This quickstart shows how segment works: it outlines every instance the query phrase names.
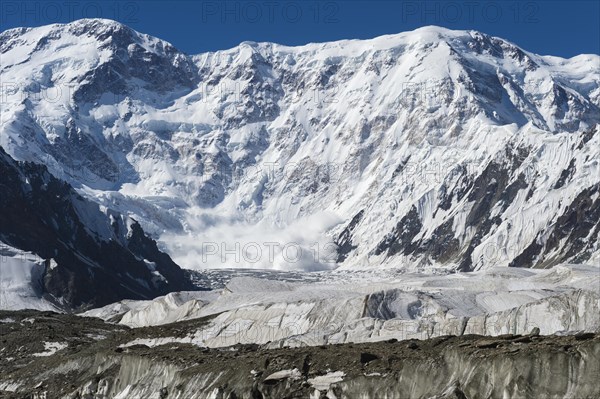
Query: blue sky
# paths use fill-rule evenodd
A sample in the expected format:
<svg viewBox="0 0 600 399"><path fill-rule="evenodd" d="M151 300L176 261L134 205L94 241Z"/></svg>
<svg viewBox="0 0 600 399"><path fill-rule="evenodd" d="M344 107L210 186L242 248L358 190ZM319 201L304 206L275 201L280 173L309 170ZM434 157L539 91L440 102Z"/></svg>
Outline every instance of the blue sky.
<svg viewBox="0 0 600 399"><path fill-rule="evenodd" d="M16 1L4 0L0 5L0 26L2 30L18 26L36 26L60 22L66 22L85 17L102 17L118 20L139 31L159 37L170 42L181 50L191 54L233 47L243 41L271 41L289 45L357 38L363 39L410 30L426 25L439 25L454 29L475 29L513 41L527 50L537 53L569 57L583 53L600 53L600 2L595 0L583 1L558 1L554 0L532 1L501 0L497 1L410 1L398 0L376 1L316 1L312 0L296 1L269 0L265 1L196 1L192 0L174 1L81 1L77 0L37 1Z"/></svg>

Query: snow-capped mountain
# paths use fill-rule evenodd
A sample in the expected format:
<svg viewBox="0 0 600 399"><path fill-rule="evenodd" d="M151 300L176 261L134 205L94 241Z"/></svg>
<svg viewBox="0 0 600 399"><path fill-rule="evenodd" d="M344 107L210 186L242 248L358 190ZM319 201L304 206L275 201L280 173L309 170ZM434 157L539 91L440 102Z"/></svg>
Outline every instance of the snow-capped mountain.
<svg viewBox="0 0 600 399"><path fill-rule="evenodd" d="M172 291L195 289L182 270L165 254L159 251L154 241L147 237L136 221L101 206L80 196L69 184L52 176L43 165L15 161L0 148L0 207L0 309L33 308L59 310L84 309L108 304L123 299L150 299Z"/></svg>
<svg viewBox="0 0 600 399"><path fill-rule="evenodd" d="M189 57L169 44L109 20L89 19L62 25L6 30L0 36L2 99L0 145L15 159L45 164L51 173L73 185L82 196L136 219L182 267L263 267L281 269L309 269L388 267L474 270L496 266L546 267L563 262L597 263L600 258L600 55L582 55L569 59L532 54L507 41L473 31L453 31L433 26L364 41L352 40L292 47L269 43L244 42L233 49Z"/></svg>

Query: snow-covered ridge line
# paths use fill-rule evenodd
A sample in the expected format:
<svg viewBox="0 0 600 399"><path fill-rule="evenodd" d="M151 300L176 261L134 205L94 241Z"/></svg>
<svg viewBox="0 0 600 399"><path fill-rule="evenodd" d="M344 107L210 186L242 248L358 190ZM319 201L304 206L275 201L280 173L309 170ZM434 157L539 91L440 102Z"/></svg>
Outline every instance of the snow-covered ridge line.
<svg viewBox="0 0 600 399"><path fill-rule="evenodd" d="M499 266L547 267L564 262L597 263L600 258L599 236L600 81L597 54L565 59L534 55L505 40L472 31L455 31L434 27L362 41L353 40L293 47L248 43L225 51L189 56L162 41L106 20L83 20L68 24L1 33L2 82L14 83L2 109L0 145L16 159L45 163L53 174L70 182L82 195L137 220L179 264L189 268L247 267L292 270L356 269L386 267L419 270L435 268L470 270ZM57 99L47 93L68 87ZM290 245L300 256L287 256ZM256 257L247 250L261 251Z"/></svg>
<svg viewBox="0 0 600 399"><path fill-rule="evenodd" d="M193 54L189 55L195 57L222 52L236 52L240 46L244 46L275 49L281 51L301 52L314 50L315 46L321 50L328 48L336 48L341 51L354 51L358 48L385 50L407 40L434 41L448 39L462 39L480 35L484 35L492 40L503 41L512 46L518 47L517 44L496 36L488 35L476 30L456 30L434 25L419 27L412 31L382 35L369 39L347 39L328 42L313 42L305 44L291 46L273 42L266 42L244 41L234 48ZM43 29L52 30L62 30L77 27L85 27L91 25L101 26L106 30L128 30L142 38L165 43L173 47L177 47L165 40L146 34L138 32L120 22L111 19L101 18L85 18L67 23L56 23L40 27L15 27L0 32L0 40L8 41L12 37L21 35L35 30L39 31ZM527 52L528 55L545 58L555 63L576 59L600 58L600 55L591 53L587 54L581 54L568 58L549 55L545 56Z"/></svg>

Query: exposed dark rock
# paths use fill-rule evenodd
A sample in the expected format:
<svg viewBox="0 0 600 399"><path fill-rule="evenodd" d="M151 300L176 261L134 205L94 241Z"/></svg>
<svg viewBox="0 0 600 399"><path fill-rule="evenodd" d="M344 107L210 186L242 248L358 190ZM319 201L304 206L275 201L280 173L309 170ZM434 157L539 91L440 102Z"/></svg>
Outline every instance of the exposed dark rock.
<svg viewBox="0 0 600 399"><path fill-rule="evenodd" d="M454 215L448 218L435 229L428 239L415 239L423 228L416 206L411 208L387 237L378 244L374 251L375 256L384 253L390 256L400 254L429 259L442 263L455 262L459 264L459 271L472 271L472 253L482 240L502 220L498 214L492 215L494 208L498 206L501 212L506 210L514 200L520 191L529 187L527 177L523 172L515 176L514 174L528 154L528 148L508 146L498 159L491 161L483 171L474 178L469 175L464 167L460 167L446 176L447 180L441 185L439 193L439 209L446 210L450 208L453 201L460 201L466 198L473 206L466 218L466 226L474 228L475 233L468 241L461 243L454 230Z"/></svg>
<svg viewBox="0 0 600 399"><path fill-rule="evenodd" d="M597 245L598 235L600 231L600 197L596 194L600 192L600 185L594 185L582 191L569 206L562 215L557 218L555 223L549 226L550 233L545 240L539 236L520 254L511 262L509 266L516 267L529 267L540 265L548 267L563 262L569 261L583 263L589 259L593 246ZM558 255L548 255L558 253Z"/></svg>
<svg viewBox="0 0 600 399"><path fill-rule="evenodd" d="M412 253L417 248L417 244L412 242L414 238L422 228L422 224L419 217L416 207L413 206L410 210L400 221L395 228L392 233L381 242L374 251L376 256L385 252L389 257L399 253L402 253L406 255Z"/></svg>
<svg viewBox="0 0 600 399"><path fill-rule="evenodd" d="M376 355L370 353L364 352L360 354L360 363L362 364L366 364L375 360L379 359L380 358Z"/></svg>
<svg viewBox="0 0 600 399"><path fill-rule="evenodd" d="M44 165L16 162L0 148L0 174L4 177L0 183L0 203L3 210L0 214L0 240L16 248L34 253L44 259L56 261L56 266L46 262L42 288L45 295L61 304L67 309L81 309L94 306L101 306L124 299L149 299L173 291L195 289L181 269L167 255L159 251L155 241L146 236L139 225L134 220L129 223L117 213L103 214L97 205L82 198L66 183L51 176Z"/></svg>
<svg viewBox="0 0 600 399"><path fill-rule="evenodd" d="M451 261L457 258L461 249L459 241L455 236L455 233L453 229L454 219L452 216L435 229L430 239L423 242L415 252L419 254L430 254L431 258L440 262L444 262Z"/></svg>
<svg viewBox="0 0 600 399"><path fill-rule="evenodd" d="M593 333L579 333L575 335L575 339L579 341L582 340L587 340L591 339L595 337L595 334Z"/></svg>
<svg viewBox="0 0 600 399"><path fill-rule="evenodd" d="M563 187L566 182L572 177L576 170L575 163L575 159L572 159L569 164L567 168L562 171L560 176L559 178L553 187L553 189L557 189Z"/></svg>
<svg viewBox="0 0 600 399"><path fill-rule="evenodd" d="M579 144L578 145L577 149L582 149L584 145L586 145L589 140L596 134L598 130L596 129L590 129L582 134L582 138Z"/></svg>
<svg viewBox="0 0 600 399"><path fill-rule="evenodd" d="M352 235L356 227L361 220L364 214L364 210L361 210L352 218L350 222L346 227L340 234L336 242L338 255L337 262L340 263L344 261L349 253L356 248L358 247L352 243Z"/></svg>

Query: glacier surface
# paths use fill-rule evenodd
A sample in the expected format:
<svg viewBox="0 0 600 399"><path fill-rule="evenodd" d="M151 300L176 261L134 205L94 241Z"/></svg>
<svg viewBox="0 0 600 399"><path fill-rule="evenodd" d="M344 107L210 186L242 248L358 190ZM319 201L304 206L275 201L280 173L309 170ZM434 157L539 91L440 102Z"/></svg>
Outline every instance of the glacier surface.
<svg viewBox="0 0 600 399"><path fill-rule="evenodd" d="M189 343L204 347L223 347L241 343L265 344L269 347L300 346L358 342L373 342L391 339L425 339L446 335L478 334L482 335L527 334L537 327L542 334L563 334L599 330L600 326L600 268L593 266L563 264L548 270L539 270L496 268L478 272L449 274L437 276L393 273L372 274L323 272L321 281L306 283L269 280L247 277L233 278L222 291L175 293L149 301L121 303L89 311L81 315L101 318L133 327L142 327L203 318L206 322L184 336L133 340L124 346L140 344L154 346L172 342Z"/></svg>

